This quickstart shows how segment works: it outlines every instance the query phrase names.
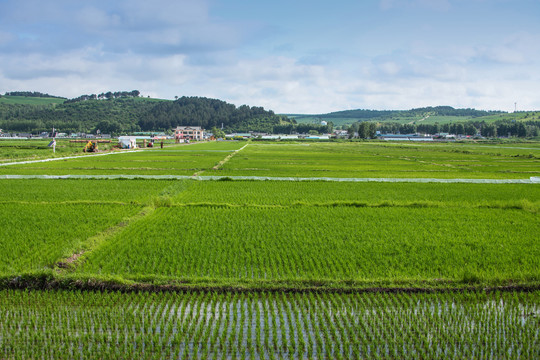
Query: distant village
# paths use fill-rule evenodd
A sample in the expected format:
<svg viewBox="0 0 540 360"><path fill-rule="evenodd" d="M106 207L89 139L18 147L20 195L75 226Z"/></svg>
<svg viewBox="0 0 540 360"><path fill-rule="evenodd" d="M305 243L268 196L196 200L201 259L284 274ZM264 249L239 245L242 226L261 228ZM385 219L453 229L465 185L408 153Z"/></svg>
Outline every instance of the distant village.
<svg viewBox="0 0 540 360"><path fill-rule="evenodd" d="M249 139L272 140L323 140L356 138L359 134L352 134L347 130L335 130L331 133L325 134L271 134L258 132L236 133L231 133L227 134L223 137L216 137L211 131L206 130L199 126L178 126L169 133L161 132L137 132L117 137L122 147L130 147L138 141L151 142L174 139L176 143L183 143L192 141L215 140L244 140ZM9 139L47 139L51 138L64 139L111 139L114 137L110 134L103 134L98 131L94 134L82 132L78 133L50 132L43 132L39 134L23 133L4 133L0 128L0 138ZM475 136L461 135L445 133L432 134L382 134L378 130L374 138L379 140L396 141L449 141L461 139L476 138L483 138L479 134Z"/></svg>

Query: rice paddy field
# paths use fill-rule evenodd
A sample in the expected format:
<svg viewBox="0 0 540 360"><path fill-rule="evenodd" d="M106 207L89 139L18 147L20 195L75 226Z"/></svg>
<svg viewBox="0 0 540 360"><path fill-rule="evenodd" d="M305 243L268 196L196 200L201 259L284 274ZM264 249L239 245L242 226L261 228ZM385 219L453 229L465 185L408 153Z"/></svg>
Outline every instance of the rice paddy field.
<svg viewBox="0 0 540 360"><path fill-rule="evenodd" d="M315 143L282 145L270 144L256 144L248 147L224 166L217 170L212 171L207 175L241 176L329 177L348 178L483 178L495 179L500 178L527 178L540 175L539 162L539 148L535 146L521 148L502 145L496 146L467 145L447 143L421 144L366 143L343 143L338 146L334 143Z"/></svg>
<svg viewBox="0 0 540 360"><path fill-rule="evenodd" d="M160 149L0 166L0 358L17 359L99 358L228 359L442 358L531 359L540 357L540 184L533 180L540 172L540 146L534 143L494 144L282 143L214 142L172 146ZM403 182L325 181L319 179L398 178ZM414 182L419 179L457 179L486 180L474 183ZM261 176L270 180L238 180L245 176ZM204 180L206 176L219 176L221 180ZM508 179L517 183L496 183Z"/></svg>

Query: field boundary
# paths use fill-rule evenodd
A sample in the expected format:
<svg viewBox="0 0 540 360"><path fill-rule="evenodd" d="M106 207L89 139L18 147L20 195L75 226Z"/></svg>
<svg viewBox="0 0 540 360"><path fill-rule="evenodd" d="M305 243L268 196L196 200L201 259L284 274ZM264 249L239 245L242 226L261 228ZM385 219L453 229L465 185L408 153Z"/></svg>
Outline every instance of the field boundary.
<svg viewBox="0 0 540 360"><path fill-rule="evenodd" d="M445 280L436 281L406 282L397 285L373 282L344 284L343 282L299 281L289 282L285 281L267 282L250 281L244 282L214 282L209 279L200 280L164 279L154 278L149 281L138 281L116 276L96 276L63 272L48 272L22 274L18 275L0 276L0 290L7 289L19 289L46 290L57 289L91 291L141 292L212 292L221 293L225 292L236 293L340 293L345 294L368 293L452 293L475 292L527 292L540 291L540 286L538 282L526 283L514 282L510 280L503 282L471 283L458 280L456 281Z"/></svg>
<svg viewBox="0 0 540 360"><path fill-rule="evenodd" d="M0 175L0 179L167 179L178 180L189 179L203 181L217 180L218 181L230 180L267 181L300 181L307 182L311 181L334 182L373 182L402 183L467 183L490 184L540 184L540 177L532 177L529 179L479 179L435 178L343 178L321 177L312 177L308 178L300 177L238 176L221 176L179 175L155 175L133 174L97 175L25 175L7 174L5 175Z"/></svg>
<svg viewBox="0 0 540 360"><path fill-rule="evenodd" d="M82 247L69 256L58 261L54 264L54 268L59 272L68 271L74 271L77 266L79 266L84 259L82 256L97 249L110 238L119 233L133 223L138 221L150 215L155 211L154 207L147 206L137 213L128 218L126 218L97 234L86 239Z"/></svg>

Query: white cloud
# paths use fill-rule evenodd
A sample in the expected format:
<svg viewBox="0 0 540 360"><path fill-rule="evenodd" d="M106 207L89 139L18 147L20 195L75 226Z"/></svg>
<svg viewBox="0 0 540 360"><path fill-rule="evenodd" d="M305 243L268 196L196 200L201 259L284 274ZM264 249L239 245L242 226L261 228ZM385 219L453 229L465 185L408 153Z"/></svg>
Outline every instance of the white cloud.
<svg viewBox="0 0 540 360"><path fill-rule="evenodd" d="M504 36L464 39L451 36L442 40L437 37L403 36L393 28L382 26L369 32L369 41L350 43L319 43L303 51L300 39L283 33L276 39L265 33L268 42L260 41L253 47L256 38L243 23L219 21L210 15L207 1L190 0L149 2L140 0L109 2L99 1L83 4L65 0L49 3L32 0L0 3L0 92L19 90L34 90L69 97L106 91L139 89L144 95L173 99L175 95L216 97L239 105L263 106L277 112L318 113L354 108L401 109L432 105L510 110L516 100L523 109L540 108L537 85L540 80L540 33L528 29ZM457 4L444 0L382 0L379 4L382 9L423 9L443 11ZM425 27L437 31L437 24L426 22ZM393 19L390 12L385 12L389 22ZM275 44L289 44L282 49Z"/></svg>

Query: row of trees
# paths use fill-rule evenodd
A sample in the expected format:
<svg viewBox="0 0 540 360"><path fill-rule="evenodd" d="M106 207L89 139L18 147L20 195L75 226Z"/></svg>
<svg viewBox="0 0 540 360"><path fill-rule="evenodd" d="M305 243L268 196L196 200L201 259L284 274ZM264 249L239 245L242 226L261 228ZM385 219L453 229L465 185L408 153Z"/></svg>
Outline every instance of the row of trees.
<svg viewBox="0 0 540 360"><path fill-rule="evenodd" d="M113 92L109 91L104 93L87 95L82 95L76 98L70 99L65 101L65 103L72 103L91 100L106 100L126 98L135 98L140 96L140 92L137 90L133 90L131 91L123 91Z"/></svg>
<svg viewBox="0 0 540 360"><path fill-rule="evenodd" d="M51 95L50 94L33 91L13 91L11 92L7 92L6 91L5 96L14 96L31 97L50 98L54 98L65 99L64 97L60 97ZM0 97L2 96L1 94Z"/></svg>
<svg viewBox="0 0 540 360"><path fill-rule="evenodd" d="M374 138L376 136L377 126L378 124L374 122L358 122L353 124L348 128L348 132L349 138L353 138L357 135L359 138L366 139Z"/></svg>
<svg viewBox="0 0 540 360"><path fill-rule="evenodd" d="M326 125L312 124L303 123L299 124L289 123L291 124L281 124L273 126L272 130L267 132L277 134L297 134L295 133L306 134L310 133L313 134L325 134L333 132L333 124L334 123L330 122Z"/></svg>
<svg viewBox="0 0 540 360"><path fill-rule="evenodd" d="M169 129L176 126L183 126L192 125L201 126L206 129L210 129L213 127L221 128L223 126L227 132L245 132L249 131L272 132L273 127L282 123L290 124L290 120L286 117L277 115L272 111L268 111L261 107L243 105L238 107L220 100L201 97L182 97L175 101L167 101L159 102L139 118L138 124L143 129Z"/></svg>
<svg viewBox="0 0 540 360"><path fill-rule="evenodd" d="M484 137L511 136L519 137L523 138L540 136L540 120L519 121L503 120L490 123L472 121L461 123L431 124L410 124L388 123L364 122L355 123L348 127L349 136L353 137L356 132L360 138L374 138L377 130L384 134L413 134L417 133L435 135L433 134L445 133L457 135L463 135L474 136L479 134Z"/></svg>

